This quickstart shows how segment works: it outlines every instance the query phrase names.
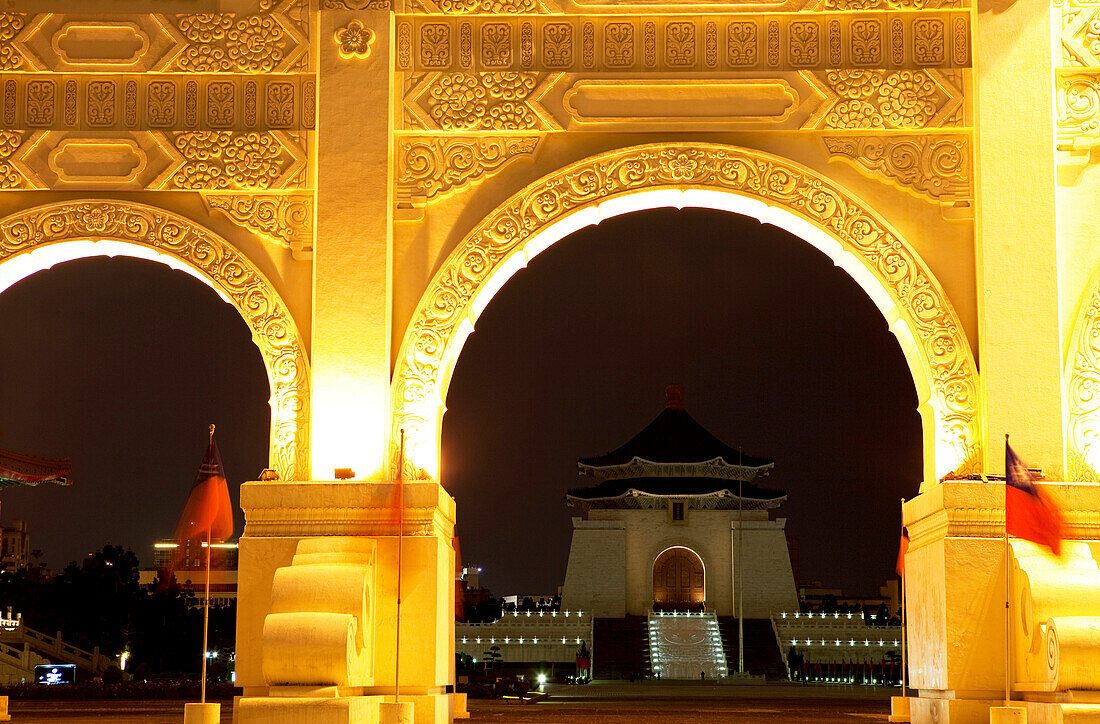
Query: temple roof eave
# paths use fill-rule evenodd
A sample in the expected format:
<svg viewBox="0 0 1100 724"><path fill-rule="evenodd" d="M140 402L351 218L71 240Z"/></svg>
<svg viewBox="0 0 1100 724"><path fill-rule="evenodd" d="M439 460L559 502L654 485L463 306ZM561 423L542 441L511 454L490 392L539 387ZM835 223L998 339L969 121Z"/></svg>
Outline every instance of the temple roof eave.
<svg viewBox="0 0 1100 724"><path fill-rule="evenodd" d="M774 466L773 462L752 466L728 463L722 456L702 461L670 462L651 461L635 455L628 463L613 465L592 465L581 461L577 462L578 470L583 474L587 474L599 481L649 477L688 477L711 478L746 482L769 473Z"/></svg>
<svg viewBox="0 0 1100 724"><path fill-rule="evenodd" d="M667 507L670 502L686 502L692 509L730 510L734 509L749 510L767 510L777 508L787 500L786 494L780 494L773 498L762 499L728 494L726 490L712 493L656 494L645 491L631 488L618 495L598 497L585 497L567 493L566 498L570 506L584 510L596 508L605 509L654 509Z"/></svg>

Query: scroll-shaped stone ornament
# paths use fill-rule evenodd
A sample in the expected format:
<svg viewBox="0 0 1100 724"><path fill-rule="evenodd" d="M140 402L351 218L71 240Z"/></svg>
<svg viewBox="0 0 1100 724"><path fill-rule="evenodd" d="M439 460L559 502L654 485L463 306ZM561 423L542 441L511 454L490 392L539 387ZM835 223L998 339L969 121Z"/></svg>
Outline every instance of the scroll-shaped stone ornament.
<svg viewBox="0 0 1100 724"><path fill-rule="evenodd" d="M325 537L299 540L292 564L276 570L272 584L271 609L264 622L262 668L265 681L271 686L369 686L373 684L373 595L376 544L374 540L360 537Z"/></svg>

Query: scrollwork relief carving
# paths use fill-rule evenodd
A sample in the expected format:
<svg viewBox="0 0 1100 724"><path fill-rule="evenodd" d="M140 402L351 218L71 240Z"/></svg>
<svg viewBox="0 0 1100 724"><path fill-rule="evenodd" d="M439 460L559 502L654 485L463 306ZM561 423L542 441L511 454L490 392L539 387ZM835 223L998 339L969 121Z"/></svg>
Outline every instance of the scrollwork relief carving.
<svg viewBox="0 0 1100 724"><path fill-rule="evenodd" d="M419 206L457 190L500 169L509 162L519 158L532 156L542 140L540 136L511 136L503 137L477 136L464 138L415 136L399 139L397 190L398 202Z"/></svg>
<svg viewBox="0 0 1100 724"><path fill-rule="evenodd" d="M394 412L392 442L403 428L407 435L406 475L423 476L415 461L434 465L438 430L441 375L462 321L469 319L470 304L500 265L535 235L571 213L613 197L650 189L674 187L724 190L782 208L828 232L866 265L888 290L915 339L922 365L930 371L928 384L932 391L939 451L949 450L953 459L936 461L947 470L972 456L979 439L976 409L978 392L976 370L965 335L947 297L917 254L859 199L805 168L769 154L719 145L666 143L617 150L573 164L521 190L472 229L439 269L414 314L397 359L393 387ZM396 444L391 450L391 465L399 464Z"/></svg>
<svg viewBox="0 0 1100 724"><path fill-rule="evenodd" d="M288 194L209 194L203 194L203 200L209 210L223 214L238 224L245 227L267 241L292 250L296 259L308 259L312 257L313 243L313 201L311 196Z"/></svg>
<svg viewBox="0 0 1100 724"><path fill-rule="evenodd" d="M1070 150L1086 150L1100 144L1100 72L1060 72L1056 74L1055 83L1057 110L1057 124L1058 148Z"/></svg>
<svg viewBox="0 0 1100 724"><path fill-rule="evenodd" d="M1066 363L1068 424L1067 435L1068 479L1075 481L1097 482L1096 468L1100 468L1100 271L1093 276L1075 324Z"/></svg>
<svg viewBox="0 0 1100 724"><path fill-rule="evenodd" d="M172 176L171 187L185 189L225 189L262 190L289 186L304 163L304 151L286 135L275 132L234 133L225 131L194 131L171 134L173 144L186 161Z"/></svg>
<svg viewBox="0 0 1100 724"><path fill-rule="evenodd" d="M23 177L15 168L9 160L24 142L24 134L14 131L0 130L0 189L16 189L24 186Z"/></svg>
<svg viewBox="0 0 1100 724"><path fill-rule="evenodd" d="M950 202L972 198L970 149L968 137L964 135L944 136L855 136L823 137L823 144L834 157L844 158L873 177L888 181L915 194L937 202Z"/></svg>
<svg viewBox="0 0 1100 724"><path fill-rule="evenodd" d="M12 40L21 32L26 23L26 17L23 13L0 13L0 71L12 71L24 69L26 61L21 52L12 44Z"/></svg>
<svg viewBox="0 0 1100 724"><path fill-rule="evenodd" d="M411 118L407 126L453 131L490 130L504 131L542 130L547 124L528 101L538 85L540 74L508 71L496 73L461 73L435 74L414 80L415 85L406 97L405 108Z"/></svg>
<svg viewBox="0 0 1100 724"><path fill-rule="evenodd" d="M831 70L824 73L824 82L839 98L823 119L823 127L833 129L916 129L955 125L962 106L962 92L945 77L932 69L923 71Z"/></svg>
<svg viewBox="0 0 1100 724"><path fill-rule="evenodd" d="M149 247L182 260L200 272L234 304L252 330L253 338L262 354L272 388L272 411L270 464L284 480L308 480L310 377L306 352L289 311L272 286L252 262L223 239L186 218L150 206L113 200L67 201L23 211L0 220L0 264L10 257L42 245L87 238L112 239Z"/></svg>

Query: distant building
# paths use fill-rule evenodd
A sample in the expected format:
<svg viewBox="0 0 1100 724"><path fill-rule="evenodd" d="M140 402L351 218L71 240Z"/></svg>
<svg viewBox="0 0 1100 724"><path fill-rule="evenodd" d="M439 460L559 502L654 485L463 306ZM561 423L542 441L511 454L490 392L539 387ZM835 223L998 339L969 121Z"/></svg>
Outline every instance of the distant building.
<svg viewBox="0 0 1100 724"><path fill-rule="evenodd" d="M141 570L139 574L139 585L151 585L157 581L158 574L172 565L177 582L185 589L201 598L205 590L206 562L206 543L202 541L189 541L184 544L184 551L179 554L179 544L173 541L160 541L154 544L153 567ZM238 549L236 543L214 543L211 549L210 593L212 605L225 605L236 601L237 595L238 563Z"/></svg>
<svg viewBox="0 0 1100 724"><path fill-rule="evenodd" d="M26 521L17 519L11 526L4 526L0 531L0 570L7 572L12 572L29 567L31 554L30 541Z"/></svg>

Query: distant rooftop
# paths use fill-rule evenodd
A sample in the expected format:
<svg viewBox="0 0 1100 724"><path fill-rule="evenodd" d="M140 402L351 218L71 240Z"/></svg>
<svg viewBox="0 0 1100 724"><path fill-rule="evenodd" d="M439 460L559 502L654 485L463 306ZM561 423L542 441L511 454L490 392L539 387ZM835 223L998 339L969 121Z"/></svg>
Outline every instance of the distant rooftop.
<svg viewBox="0 0 1100 724"><path fill-rule="evenodd" d="M72 465L69 459L54 459L32 456L0 447L0 487L32 486L48 482L63 485L69 485L72 472Z"/></svg>
<svg viewBox="0 0 1100 724"><path fill-rule="evenodd" d="M670 384L666 389L666 405L660 414L640 432L619 448L600 456L581 458L578 462L578 471L599 481L597 485L569 490L566 496L571 505L582 508L603 507L626 508L661 507L668 498L689 499L692 507L761 509L776 507L786 499L785 491L768 489L750 482L759 476L768 474L774 465L773 460L744 454L713 436L684 409L682 387Z"/></svg>

